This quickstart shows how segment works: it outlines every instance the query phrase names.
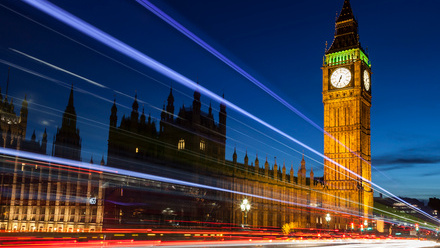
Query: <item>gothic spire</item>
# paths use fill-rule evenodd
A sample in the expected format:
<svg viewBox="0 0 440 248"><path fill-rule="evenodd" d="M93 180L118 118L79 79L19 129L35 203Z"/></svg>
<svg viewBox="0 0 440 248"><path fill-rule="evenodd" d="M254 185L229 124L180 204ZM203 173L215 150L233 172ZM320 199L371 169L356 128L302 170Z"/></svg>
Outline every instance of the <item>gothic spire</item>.
<svg viewBox="0 0 440 248"><path fill-rule="evenodd" d="M146 118L146 117L144 113L144 106L142 109L142 113L140 118L140 122L143 126L145 124Z"/></svg>
<svg viewBox="0 0 440 248"><path fill-rule="evenodd" d="M104 157L103 155L100 163L100 165L105 165Z"/></svg>
<svg viewBox="0 0 440 248"><path fill-rule="evenodd" d="M71 86L71 89L68 102L68 106L72 106L73 108L73 83Z"/></svg>
<svg viewBox="0 0 440 248"><path fill-rule="evenodd" d="M117 123L117 114L116 99L114 99L114 102L111 109L110 124L111 127L116 127Z"/></svg>
<svg viewBox="0 0 440 248"><path fill-rule="evenodd" d="M167 101L168 99L168 104L173 103L174 102L174 98L172 92L172 87L170 87L170 91Z"/></svg>
<svg viewBox="0 0 440 248"><path fill-rule="evenodd" d="M174 98L172 92L172 88L171 86L169 95L167 99L167 105L166 109L167 113L167 118L169 121L173 120L174 116Z"/></svg>
<svg viewBox="0 0 440 248"><path fill-rule="evenodd" d="M37 140L36 139L35 129L34 128L33 133L31 137L32 142L33 141Z"/></svg>
<svg viewBox="0 0 440 248"><path fill-rule="evenodd" d="M47 134L46 127L43 134L43 137L42 142L47 142Z"/></svg>
<svg viewBox="0 0 440 248"><path fill-rule="evenodd" d="M354 16L349 0L345 0L341 12L336 21L335 36L331 47L327 50L326 54L328 54L350 49L358 48L362 49L360 45L358 31L358 24Z"/></svg>
<svg viewBox="0 0 440 248"><path fill-rule="evenodd" d="M306 163L304 158L304 154L303 152L301 163L301 169L304 169L305 172L305 165Z"/></svg>
<svg viewBox="0 0 440 248"><path fill-rule="evenodd" d="M234 147L233 160L234 164L235 163L237 162L237 158L236 147Z"/></svg>
<svg viewBox="0 0 440 248"><path fill-rule="evenodd" d="M345 0L341 11L339 16L336 21L337 23L349 20L353 20L355 19L353 13L349 0Z"/></svg>
<svg viewBox="0 0 440 248"><path fill-rule="evenodd" d="M67 105L63 115L62 127L70 129L74 134L76 130L76 120L77 118L75 109L73 103L73 84L72 84L68 102L68 105Z"/></svg>
<svg viewBox="0 0 440 248"><path fill-rule="evenodd" d="M248 165L248 161L249 161L247 153L247 149L246 148L246 153L244 159L245 166L246 165Z"/></svg>
<svg viewBox="0 0 440 248"><path fill-rule="evenodd" d="M114 102L111 109L111 112L116 114L117 110L116 102L116 98L114 98Z"/></svg>
<svg viewBox="0 0 440 248"><path fill-rule="evenodd" d="M259 167L258 152L256 155L256 157L255 162L254 162L256 167Z"/></svg>
<svg viewBox="0 0 440 248"><path fill-rule="evenodd" d="M133 103L132 106L132 111L134 112L138 112L139 105L137 101L137 91L135 94L135 98Z"/></svg>

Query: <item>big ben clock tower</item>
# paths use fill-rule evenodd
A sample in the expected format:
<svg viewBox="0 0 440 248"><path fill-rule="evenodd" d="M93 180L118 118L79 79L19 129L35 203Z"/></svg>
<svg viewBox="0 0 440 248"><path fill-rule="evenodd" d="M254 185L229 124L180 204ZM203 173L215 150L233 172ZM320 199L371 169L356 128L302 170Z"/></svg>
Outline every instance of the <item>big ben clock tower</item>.
<svg viewBox="0 0 440 248"><path fill-rule="evenodd" d="M346 228L349 222L354 222L358 227L372 213L373 199L373 192L370 184L366 182L363 178L371 181L371 146L370 129L371 87L371 66L368 56L364 51L360 44L358 32L358 24L354 17L349 0L345 0L341 12L336 21L335 37L331 46L326 52L322 69L323 75L324 131L324 154L329 158L345 168L341 168L328 160L325 160L324 177L325 184L329 195L325 201L328 208L352 214L350 217L339 215L334 218L336 228ZM347 169L362 177L362 178L350 174Z"/></svg>

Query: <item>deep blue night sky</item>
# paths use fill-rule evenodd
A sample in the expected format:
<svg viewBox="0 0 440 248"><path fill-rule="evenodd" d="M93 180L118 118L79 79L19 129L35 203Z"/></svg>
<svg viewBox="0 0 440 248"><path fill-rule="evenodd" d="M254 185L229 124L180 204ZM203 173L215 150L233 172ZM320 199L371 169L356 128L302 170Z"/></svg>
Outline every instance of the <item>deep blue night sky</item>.
<svg viewBox="0 0 440 248"><path fill-rule="evenodd" d="M86 36L21 2L5 0L0 7L1 22L0 27L0 86L5 94L8 63L12 63L64 83L56 82L33 75L12 67L8 94L13 97L17 112L25 93L30 103L27 139L36 130L37 138L41 139L45 126L48 130L50 145L68 100L70 83L81 90L75 92L75 104L83 144L82 159L89 162L91 155L97 163L107 152L108 125L111 105L115 96L118 104L118 118L130 114L133 99L115 92L116 90L133 97L136 91L146 113L157 119L172 84L174 90L176 113L181 105L190 106L192 102L192 91ZM439 197L440 161L440 134L437 130L440 125L440 111L438 66L440 33L440 23L437 18L440 2L436 0L414 2L409 0L376 0L370 1L352 0L351 5L358 21L361 43L368 51L372 65L372 102L371 117L373 181L398 195L421 198ZM323 123L322 86L322 60L327 40L330 47L333 38L336 13L342 8L342 0L293 1L231 0L154 0L153 3L281 96L321 127ZM323 152L323 134L295 115L247 80L133 0L95 1L50 1L97 27L220 95L224 93L226 98L317 150ZM292 163L296 174L304 149L233 111L228 110L227 158L231 159L234 146L237 150L238 159L242 161L246 150L252 162L258 152L260 163L266 156L272 165L276 156L279 165L285 161L288 171ZM104 89L34 61L11 50L15 49L109 87ZM305 150L308 171L312 166L316 176L322 176L323 170L322 159ZM207 111L211 99L202 96L203 110ZM218 110L218 103L212 102L214 110Z"/></svg>

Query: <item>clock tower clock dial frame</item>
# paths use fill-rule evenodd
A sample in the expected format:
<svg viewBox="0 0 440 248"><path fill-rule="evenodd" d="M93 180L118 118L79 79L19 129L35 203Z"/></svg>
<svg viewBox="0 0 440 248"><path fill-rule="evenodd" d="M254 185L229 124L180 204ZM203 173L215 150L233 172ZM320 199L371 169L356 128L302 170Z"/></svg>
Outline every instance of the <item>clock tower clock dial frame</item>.
<svg viewBox="0 0 440 248"><path fill-rule="evenodd" d="M324 130L324 155L342 166L343 168L326 159L324 163L324 182L328 194L324 202L327 208L340 210L354 214L349 218L338 217L334 220L342 226L348 225L354 222L360 225L365 219L372 215L373 199L373 191L371 185L363 179L371 180L371 138L370 119L371 97L371 64L368 56L360 45L358 31L358 24L354 17L349 0L345 0L340 14L337 19L335 36L331 47L326 51L322 68L323 78ZM338 70L348 72L352 75L349 82L340 83L344 76L338 75ZM354 172L361 177L352 176L347 170ZM368 85L366 79L365 74L369 74ZM355 216L363 216L363 219Z"/></svg>

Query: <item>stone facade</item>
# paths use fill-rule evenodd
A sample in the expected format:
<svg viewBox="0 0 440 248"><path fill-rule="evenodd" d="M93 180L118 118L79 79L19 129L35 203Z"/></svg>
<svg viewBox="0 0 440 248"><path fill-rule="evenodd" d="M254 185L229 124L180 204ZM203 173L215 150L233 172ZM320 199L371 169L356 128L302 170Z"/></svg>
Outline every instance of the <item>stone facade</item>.
<svg viewBox="0 0 440 248"><path fill-rule="evenodd" d="M103 178L102 172L86 169L72 169L73 167L64 164L48 163L36 160L23 159L19 157L13 157L3 156L0 175L0 229L8 231L81 231L101 231L103 220L103 198L104 190L102 186ZM25 121L27 117L27 103L24 99L22 106L20 117L14 116L13 107L5 102L2 112L2 116L9 116L1 119L1 126L7 128L8 132L2 144L6 148L46 155L47 134L45 129L42 141L37 141L34 132L30 140L25 140L26 125ZM54 142L55 146L54 153L57 157L78 160L80 153L80 142L79 131L76 127L76 115L73 103L73 86L70 93L69 103L63 116L63 124L58 130Z"/></svg>
<svg viewBox="0 0 440 248"><path fill-rule="evenodd" d="M342 10L336 22L335 38L331 46L326 52L322 69L323 75L324 131L324 155L343 166L338 166L329 160L325 160L324 179L328 194L325 199L325 206L330 209L341 209L350 215L338 214L334 219L334 228L344 228L349 223L355 223L358 227L368 216L372 216L373 198L372 186L363 179L371 180L371 137L370 128L371 84L370 80L371 70L371 63L360 44L358 32L358 24L354 17L349 1L345 0ZM347 76L347 84L342 86L337 84ZM341 68L346 71L348 76L342 74L335 76ZM360 176L349 173L345 168L350 170Z"/></svg>

